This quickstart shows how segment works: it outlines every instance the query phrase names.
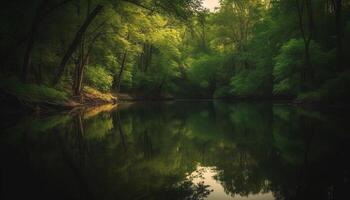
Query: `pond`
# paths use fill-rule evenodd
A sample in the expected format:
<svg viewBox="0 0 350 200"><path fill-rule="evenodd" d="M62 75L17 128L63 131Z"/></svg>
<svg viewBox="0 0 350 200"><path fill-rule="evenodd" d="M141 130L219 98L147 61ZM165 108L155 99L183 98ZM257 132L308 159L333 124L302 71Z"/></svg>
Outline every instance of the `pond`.
<svg viewBox="0 0 350 200"><path fill-rule="evenodd" d="M176 101L174 102L156 102L123 104L67 113L60 113L43 116L16 116L9 115L2 119L1 148L1 182L3 199L18 199L22 198L45 199L120 199L124 200L151 199L269 200L292 199L342 199L347 196L350 186L350 166L348 161L350 153L350 124L345 112L333 110L320 111L267 102L249 103L210 101Z"/></svg>

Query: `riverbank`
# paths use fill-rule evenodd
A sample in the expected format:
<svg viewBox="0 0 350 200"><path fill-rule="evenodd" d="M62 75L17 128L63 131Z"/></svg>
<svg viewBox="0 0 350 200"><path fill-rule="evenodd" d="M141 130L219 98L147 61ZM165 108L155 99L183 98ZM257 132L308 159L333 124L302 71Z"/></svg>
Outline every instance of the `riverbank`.
<svg viewBox="0 0 350 200"><path fill-rule="evenodd" d="M28 111L26 110L40 112L50 110L69 110L78 107L90 107L97 106L105 104L114 104L118 102L118 98L111 93L104 93L97 90L91 87L84 87L79 97L72 95L69 87L65 87L55 88L44 85L30 84L24 84L14 79L8 79L0 82L0 101L3 108L5 110L22 112L23 111Z"/></svg>
<svg viewBox="0 0 350 200"><path fill-rule="evenodd" d="M321 101L320 98L299 98L290 96L250 97L233 97L211 98L182 98L167 96L159 97L147 97L135 94L103 92L97 90L91 87L85 86L79 97L71 95L71 88L68 86L63 86L55 88L44 85L30 84L24 84L15 79L7 79L0 82L0 101L3 112L21 112L25 111L36 112L47 112L59 110L72 110L81 107L94 107L109 104L114 104L122 102L158 101L210 101L214 100L227 101L243 101L247 102L262 101L272 101L278 103L289 104L297 106L318 108L322 107L343 108L349 108L349 104L339 103L330 103L325 101Z"/></svg>

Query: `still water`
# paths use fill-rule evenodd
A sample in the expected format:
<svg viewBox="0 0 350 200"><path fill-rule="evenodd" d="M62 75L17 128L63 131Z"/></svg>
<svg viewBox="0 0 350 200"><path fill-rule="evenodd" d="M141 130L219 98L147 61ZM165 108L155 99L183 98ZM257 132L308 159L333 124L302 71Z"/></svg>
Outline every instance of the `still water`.
<svg viewBox="0 0 350 200"><path fill-rule="evenodd" d="M1 120L1 186L2 199L89 199L93 200L114 199L128 200L149 199L176 199L243 200L324 199L348 199L350 188L350 166L348 161L350 153L350 122L345 112L333 110L319 111L269 103L183 102L121 104L116 107L110 105L102 107L66 113L51 114L47 116L7 116Z"/></svg>

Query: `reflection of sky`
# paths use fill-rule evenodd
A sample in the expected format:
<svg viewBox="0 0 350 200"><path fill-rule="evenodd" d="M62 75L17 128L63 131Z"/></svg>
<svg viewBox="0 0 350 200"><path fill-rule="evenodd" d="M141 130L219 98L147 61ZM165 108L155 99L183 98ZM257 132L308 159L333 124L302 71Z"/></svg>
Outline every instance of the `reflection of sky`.
<svg viewBox="0 0 350 200"><path fill-rule="evenodd" d="M217 181L214 178L215 175L217 175L215 168L216 167L204 167L199 165L195 171L188 177L193 177L192 182L195 184L197 184L204 181L204 185L210 185L210 190L213 190L210 194L206 199L209 200L273 200L274 198L271 192L263 194L250 195L247 197L243 197L237 194L233 197L230 195L225 193L223 186Z"/></svg>
<svg viewBox="0 0 350 200"><path fill-rule="evenodd" d="M214 10L215 7L219 7L219 0L203 0L203 7L210 9L211 11L215 11Z"/></svg>

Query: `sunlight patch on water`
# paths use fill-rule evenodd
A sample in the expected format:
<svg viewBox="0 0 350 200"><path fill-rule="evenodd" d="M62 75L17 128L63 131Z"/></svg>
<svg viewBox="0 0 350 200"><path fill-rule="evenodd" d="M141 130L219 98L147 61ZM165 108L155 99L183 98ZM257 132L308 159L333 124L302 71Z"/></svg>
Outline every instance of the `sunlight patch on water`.
<svg viewBox="0 0 350 200"><path fill-rule="evenodd" d="M247 196L242 196L238 194L231 195L226 193L223 186L215 179L216 174L217 176L217 171L215 167L205 167L198 164L196 170L186 177L190 180L195 184L199 184L210 185L209 189L212 191L206 199L209 200L274 200L273 194L271 192L265 193L254 194Z"/></svg>

